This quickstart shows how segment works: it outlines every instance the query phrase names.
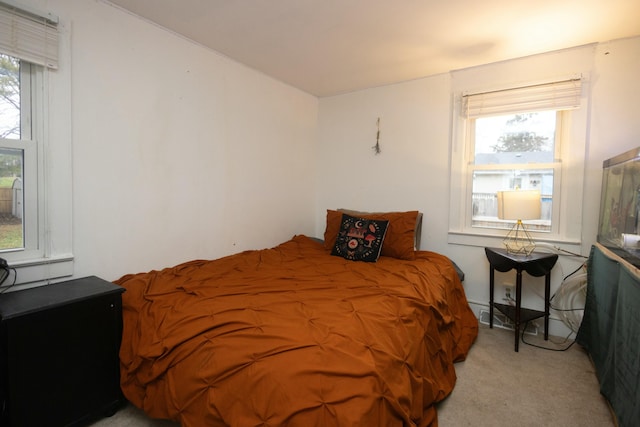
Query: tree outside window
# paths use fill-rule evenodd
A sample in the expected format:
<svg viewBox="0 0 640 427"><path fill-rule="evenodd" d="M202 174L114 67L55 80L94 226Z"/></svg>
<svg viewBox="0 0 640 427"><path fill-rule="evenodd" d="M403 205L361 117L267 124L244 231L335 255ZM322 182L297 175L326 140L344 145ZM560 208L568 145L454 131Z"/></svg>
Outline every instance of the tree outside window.
<svg viewBox="0 0 640 427"><path fill-rule="evenodd" d="M23 248L23 195L22 191L23 169L23 150L14 144L21 139L21 107L20 60L0 53L0 250Z"/></svg>

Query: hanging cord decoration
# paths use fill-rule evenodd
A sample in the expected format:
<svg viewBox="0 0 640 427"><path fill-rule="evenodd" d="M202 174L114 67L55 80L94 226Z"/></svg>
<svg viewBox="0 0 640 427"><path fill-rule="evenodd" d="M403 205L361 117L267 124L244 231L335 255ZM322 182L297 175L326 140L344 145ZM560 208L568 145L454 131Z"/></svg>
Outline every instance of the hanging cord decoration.
<svg viewBox="0 0 640 427"><path fill-rule="evenodd" d="M380 132L380 119L378 116L377 121L377 126L376 143L372 148L374 151L376 155L381 153L381 150L379 142Z"/></svg>

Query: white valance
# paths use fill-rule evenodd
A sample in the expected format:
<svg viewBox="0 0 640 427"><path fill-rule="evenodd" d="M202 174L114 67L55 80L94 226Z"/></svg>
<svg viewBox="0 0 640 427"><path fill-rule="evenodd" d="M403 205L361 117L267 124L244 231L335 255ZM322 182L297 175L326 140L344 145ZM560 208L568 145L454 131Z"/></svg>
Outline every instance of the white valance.
<svg viewBox="0 0 640 427"><path fill-rule="evenodd" d="M503 115L521 112L528 112L548 110L561 110L574 109L580 107L581 89L582 91L581 78L567 80L508 89L472 94L463 96L463 106L462 113L469 118L498 115Z"/></svg>
<svg viewBox="0 0 640 427"><path fill-rule="evenodd" d="M0 52L33 63L54 69L58 68L58 18L52 15L43 15L18 6L9 1L2 1L0 5Z"/></svg>

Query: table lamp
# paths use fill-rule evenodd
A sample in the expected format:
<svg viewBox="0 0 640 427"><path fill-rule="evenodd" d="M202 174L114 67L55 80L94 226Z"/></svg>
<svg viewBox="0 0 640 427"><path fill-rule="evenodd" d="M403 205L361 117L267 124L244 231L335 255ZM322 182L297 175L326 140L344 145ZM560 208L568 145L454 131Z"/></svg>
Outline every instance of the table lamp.
<svg viewBox="0 0 640 427"><path fill-rule="evenodd" d="M498 191L497 195L498 201L498 218L505 220L516 220L515 224L508 233L503 242L508 253L514 254L527 255L534 251L535 247L534 242L522 221L526 220L539 219L541 215L541 195L539 190L510 190L508 191Z"/></svg>

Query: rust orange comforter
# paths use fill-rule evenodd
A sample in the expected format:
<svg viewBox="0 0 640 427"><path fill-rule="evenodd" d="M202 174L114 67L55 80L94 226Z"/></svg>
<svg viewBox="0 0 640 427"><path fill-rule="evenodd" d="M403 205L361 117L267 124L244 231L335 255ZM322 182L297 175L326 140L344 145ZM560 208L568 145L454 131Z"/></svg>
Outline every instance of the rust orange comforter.
<svg viewBox="0 0 640 427"><path fill-rule="evenodd" d="M329 255L320 243L302 235L273 248L246 252L211 261L193 261L159 271L124 276L116 282L127 289L123 296L124 328L121 349L121 386L126 397L152 417L178 420L183 427L222 426L368 426L437 426L435 403L449 395L456 379L453 363L464 359L477 334L477 320L469 308L462 286L450 261L440 254L418 251L414 262L382 257L375 263L356 262Z"/></svg>

